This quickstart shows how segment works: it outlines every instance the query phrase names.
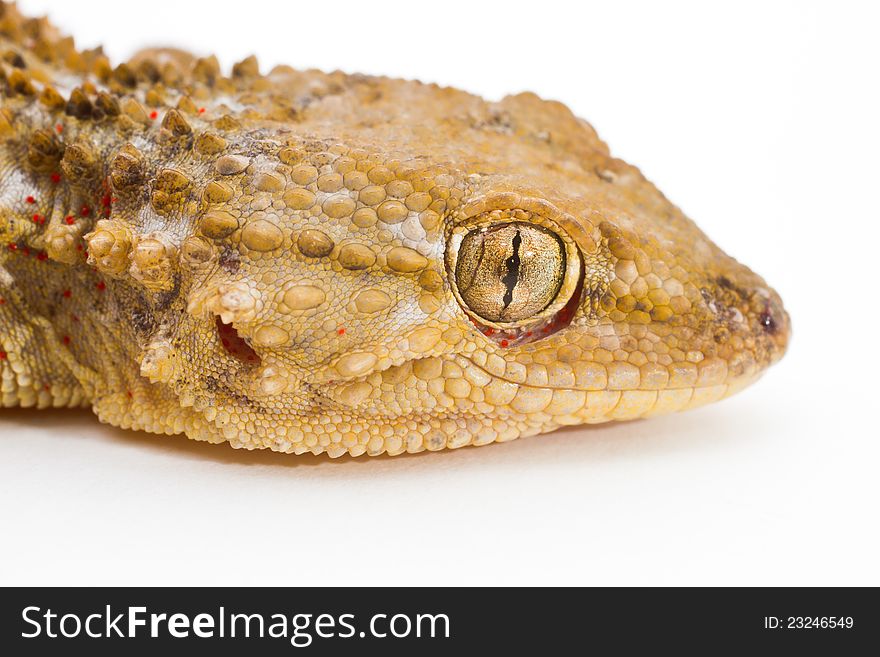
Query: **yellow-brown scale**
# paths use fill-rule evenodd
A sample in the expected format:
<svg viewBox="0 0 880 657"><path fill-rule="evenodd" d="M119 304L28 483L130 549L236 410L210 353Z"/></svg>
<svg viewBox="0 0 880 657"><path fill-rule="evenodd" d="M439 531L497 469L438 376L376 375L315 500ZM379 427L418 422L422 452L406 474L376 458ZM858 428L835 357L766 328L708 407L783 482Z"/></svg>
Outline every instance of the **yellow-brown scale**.
<svg viewBox="0 0 880 657"><path fill-rule="evenodd" d="M611 157L592 129L562 106L525 93L493 104L460 91L412 82L277 68L264 77L251 57L224 78L214 58L198 59L177 51L148 51L113 69L100 51L80 52L45 21L25 19L5 3L0 11L0 243L0 392L3 406L91 406L102 420L123 427L295 453L390 454L485 444L545 432L560 426L650 416L713 402L751 383L785 352L789 322L778 296L756 275L724 254L632 167Z"/></svg>

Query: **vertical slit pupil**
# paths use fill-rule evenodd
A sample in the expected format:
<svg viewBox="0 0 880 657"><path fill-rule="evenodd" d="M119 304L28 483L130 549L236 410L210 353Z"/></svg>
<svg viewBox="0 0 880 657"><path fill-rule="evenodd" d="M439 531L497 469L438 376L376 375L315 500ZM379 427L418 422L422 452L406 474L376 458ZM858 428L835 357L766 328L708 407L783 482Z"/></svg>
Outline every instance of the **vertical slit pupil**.
<svg viewBox="0 0 880 657"><path fill-rule="evenodd" d="M519 274L520 260L519 250L522 242L522 238L519 230L517 230L513 238L512 243L513 254L505 261L507 273L501 280L507 288L503 297L503 310L506 310L512 301L514 289L517 283Z"/></svg>

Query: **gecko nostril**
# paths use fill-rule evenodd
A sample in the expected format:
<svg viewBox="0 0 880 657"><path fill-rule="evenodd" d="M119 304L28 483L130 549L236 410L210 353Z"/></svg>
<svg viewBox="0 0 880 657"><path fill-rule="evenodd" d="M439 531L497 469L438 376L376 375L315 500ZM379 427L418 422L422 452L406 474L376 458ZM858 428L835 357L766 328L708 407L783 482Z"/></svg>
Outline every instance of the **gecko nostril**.
<svg viewBox="0 0 880 657"><path fill-rule="evenodd" d="M763 312L759 315L759 322L760 324L766 332L772 335L776 333L778 329L778 325L773 315L768 308L768 309Z"/></svg>
<svg viewBox="0 0 880 657"><path fill-rule="evenodd" d="M790 337L791 331L791 324L789 316L784 307L779 296L772 292L765 301L764 305L758 316L758 322L765 335L784 350Z"/></svg>
<svg viewBox="0 0 880 657"><path fill-rule="evenodd" d="M259 365L261 361L259 356L253 348L249 345L245 339L241 337L233 326L225 323L217 316L216 323L218 337L225 350L231 355L240 361L248 365Z"/></svg>

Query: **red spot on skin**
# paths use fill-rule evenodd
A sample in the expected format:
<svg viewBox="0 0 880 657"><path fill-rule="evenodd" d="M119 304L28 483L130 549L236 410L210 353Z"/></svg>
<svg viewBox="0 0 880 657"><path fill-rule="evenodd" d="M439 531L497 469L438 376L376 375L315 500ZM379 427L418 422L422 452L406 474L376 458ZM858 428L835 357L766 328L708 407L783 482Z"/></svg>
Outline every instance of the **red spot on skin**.
<svg viewBox="0 0 880 657"><path fill-rule="evenodd" d="M132 391L128 390L127 393L128 398L133 398L133 394Z"/></svg>
<svg viewBox="0 0 880 657"><path fill-rule="evenodd" d="M65 222L69 225L73 225L75 222L75 218L72 216L68 216L65 218Z"/></svg>
<svg viewBox="0 0 880 657"><path fill-rule="evenodd" d="M106 288L106 283L103 281L101 281L96 284L97 289L100 291L104 291Z"/></svg>
<svg viewBox="0 0 880 657"><path fill-rule="evenodd" d="M501 347L508 347L509 345L509 341L505 339L503 340L501 340L500 343Z"/></svg>
<svg viewBox="0 0 880 657"><path fill-rule="evenodd" d="M525 337L530 337L534 334L533 333L532 331L527 331L525 335L527 336Z"/></svg>
<svg viewBox="0 0 880 657"><path fill-rule="evenodd" d="M158 115L158 112L154 110L149 115L151 119L156 119Z"/></svg>
<svg viewBox="0 0 880 657"><path fill-rule="evenodd" d="M0 305L4 305L6 302L7 301L3 298L0 298Z"/></svg>
<svg viewBox="0 0 880 657"><path fill-rule="evenodd" d="M198 111L200 115L201 114L205 113L206 109L207 108L202 107L201 109L200 107Z"/></svg>
<svg viewBox="0 0 880 657"><path fill-rule="evenodd" d="M45 220L42 216L38 214L34 214L32 218L32 219L35 224L39 224L44 223Z"/></svg>
<svg viewBox="0 0 880 657"><path fill-rule="evenodd" d="M344 327L340 327L337 331L338 335L340 335L340 336L345 334L346 330Z"/></svg>
<svg viewBox="0 0 880 657"><path fill-rule="evenodd" d="M16 251L18 247L17 246L15 243L12 243L8 244L8 249L11 251Z"/></svg>
<svg viewBox="0 0 880 657"><path fill-rule="evenodd" d="M81 216L86 217L90 214L91 210L89 207L84 205L81 209L80 212Z"/></svg>
<svg viewBox="0 0 880 657"><path fill-rule="evenodd" d="M61 133L63 130L63 125L59 123L60 124L56 124L55 128L58 133Z"/></svg>
<svg viewBox="0 0 880 657"><path fill-rule="evenodd" d="M53 172L50 177L51 180L53 184L57 184L59 183L61 179L61 175L57 172Z"/></svg>
<svg viewBox="0 0 880 657"><path fill-rule="evenodd" d="M36 199L32 196L27 196L25 200L26 200L27 203L32 204L36 203Z"/></svg>
<svg viewBox="0 0 880 657"><path fill-rule="evenodd" d="M7 357L7 352L3 351L0 351L0 360L5 360Z"/></svg>
<svg viewBox="0 0 880 657"><path fill-rule="evenodd" d="M44 391L48 392L50 391L50 387L48 384L44 384L43 389Z"/></svg>
<svg viewBox="0 0 880 657"><path fill-rule="evenodd" d="M108 208L106 207L110 207L111 203L111 197L109 194L105 194L102 198L101 202L103 207Z"/></svg>
<svg viewBox="0 0 880 657"><path fill-rule="evenodd" d="M64 290L63 293L62 292L64 298L71 298L72 294L72 291L68 289L66 290Z"/></svg>
<svg viewBox="0 0 880 657"><path fill-rule="evenodd" d="M483 330L484 335L489 336L493 335L495 331L491 328L487 328Z"/></svg>
<svg viewBox="0 0 880 657"><path fill-rule="evenodd" d="M65 345L69 345L71 341L71 338L68 336L63 336L62 339L63 344Z"/></svg>
<svg viewBox="0 0 880 657"><path fill-rule="evenodd" d="M39 252L36 257L40 261L44 261L48 259L48 255L44 252Z"/></svg>

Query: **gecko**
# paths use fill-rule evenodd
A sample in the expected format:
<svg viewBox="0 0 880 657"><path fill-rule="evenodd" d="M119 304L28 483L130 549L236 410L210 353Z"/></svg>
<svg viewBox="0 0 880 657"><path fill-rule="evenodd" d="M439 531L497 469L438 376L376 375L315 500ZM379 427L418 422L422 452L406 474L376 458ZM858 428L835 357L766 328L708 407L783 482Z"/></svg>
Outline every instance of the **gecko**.
<svg viewBox="0 0 880 657"><path fill-rule="evenodd" d="M45 18L27 18L12 4L1 4L0 18L0 407L85 407L115 427L296 454L389 455L484 445L552 431L558 427L651 417L724 399L752 383L786 352L791 323L778 295L762 278L726 254L634 167L612 156L591 125L562 105L525 92L492 102L454 88L382 77L277 67L265 73L251 56L224 74L217 60L173 49L148 49L114 66L100 49L81 50Z"/></svg>

